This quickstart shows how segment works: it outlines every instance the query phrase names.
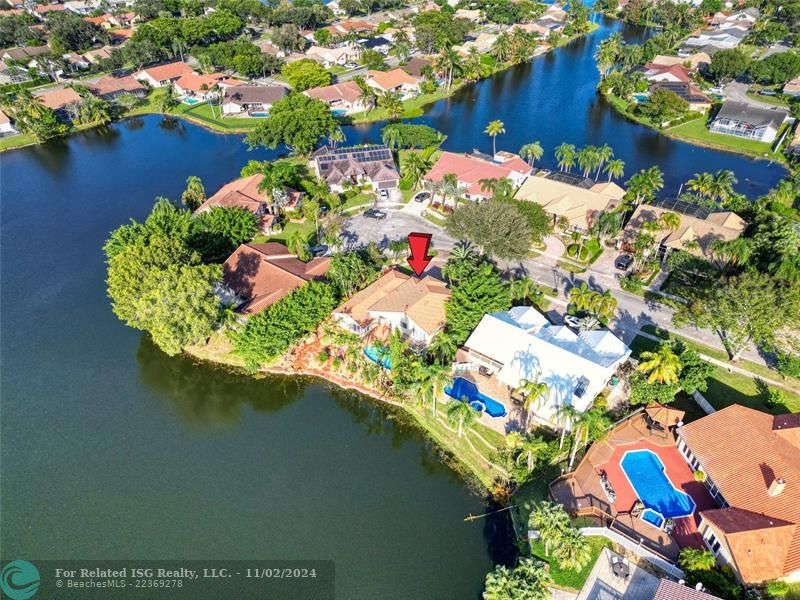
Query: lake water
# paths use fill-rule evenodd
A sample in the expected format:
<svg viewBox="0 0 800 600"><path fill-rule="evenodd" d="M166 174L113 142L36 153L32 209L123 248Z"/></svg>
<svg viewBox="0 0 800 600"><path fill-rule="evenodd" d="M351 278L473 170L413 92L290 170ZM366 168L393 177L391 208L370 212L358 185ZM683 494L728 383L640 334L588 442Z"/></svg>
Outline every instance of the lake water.
<svg viewBox="0 0 800 600"><path fill-rule="evenodd" d="M158 194L177 200L188 176L200 175L210 193L235 176L248 159L274 158L277 152L248 152L238 136L217 135L185 123L162 124L159 117L151 116L0 155L0 309L2 483L2 545L4 558L295 558L335 560L339 598L478 598L484 575L508 545L502 522L463 522L464 515L481 512L484 503L437 456L423 437L376 403L311 382L280 378L257 381L161 354L144 337L115 320L106 297L101 246L109 231L131 218L143 219ZM497 146L515 150L530 139L542 140L552 165L552 148L560 142L611 144L628 164L628 171L659 163L671 190L697 170L735 169L742 189L755 196L775 184L784 173L778 166L678 143L620 118L593 93L597 75L590 57L598 40L621 25L607 22L598 32L555 53L465 89L418 119L448 133L447 149L490 148L490 140L481 133L488 120L503 119L508 131ZM347 129L349 141L377 140L380 125Z"/></svg>

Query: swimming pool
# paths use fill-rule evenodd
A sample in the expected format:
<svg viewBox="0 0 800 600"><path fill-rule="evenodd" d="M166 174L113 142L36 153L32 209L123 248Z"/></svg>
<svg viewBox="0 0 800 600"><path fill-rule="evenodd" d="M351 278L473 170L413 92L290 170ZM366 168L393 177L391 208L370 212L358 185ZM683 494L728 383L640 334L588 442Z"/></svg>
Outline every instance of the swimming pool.
<svg viewBox="0 0 800 600"><path fill-rule="evenodd" d="M182 99L183 103L187 104L188 105L194 105L199 103L202 101L199 99L188 97L186 97Z"/></svg>
<svg viewBox="0 0 800 600"><path fill-rule="evenodd" d="M333 109L331 112L334 117L341 117L346 116L348 111L345 109Z"/></svg>
<svg viewBox="0 0 800 600"><path fill-rule="evenodd" d="M472 407L482 411L495 418L506 416L507 412L503 404L480 392L476 384L462 377L455 377L452 384L444 388L446 394L458 400L466 397L468 402Z"/></svg>
<svg viewBox="0 0 800 600"><path fill-rule="evenodd" d="M641 103L647 101L647 100L649 96L646 94L633 94L633 97L637 102Z"/></svg>
<svg viewBox="0 0 800 600"><path fill-rule="evenodd" d="M664 524L665 520L663 516L658 512L652 509L648 508L642 512L641 517L643 520L661 529Z"/></svg>
<svg viewBox="0 0 800 600"><path fill-rule="evenodd" d="M649 450L636 450L626 452L620 464L622 469L634 490L646 509L642 515L643 519L659 527L663 524L663 519L690 516L695 512L695 503L689 495L675 488L666 475L664 466L659 457L653 452ZM657 524L659 520L661 516L661 523Z"/></svg>
<svg viewBox="0 0 800 600"><path fill-rule="evenodd" d="M251 112L250 115L252 117L269 117L270 112L262 111L257 111L255 112Z"/></svg>
<svg viewBox="0 0 800 600"><path fill-rule="evenodd" d="M373 362L387 369L391 369L391 361L387 350L383 351L379 363L379 352L374 346L368 345L363 350L364 354Z"/></svg>

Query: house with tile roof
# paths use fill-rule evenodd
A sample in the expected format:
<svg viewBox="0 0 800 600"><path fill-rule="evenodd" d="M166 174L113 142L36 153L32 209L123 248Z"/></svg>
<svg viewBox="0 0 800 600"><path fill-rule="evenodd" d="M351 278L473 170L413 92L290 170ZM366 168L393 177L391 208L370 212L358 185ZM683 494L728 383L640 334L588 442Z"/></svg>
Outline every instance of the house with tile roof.
<svg viewBox="0 0 800 600"><path fill-rule="evenodd" d="M315 175L325 181L333 191L341 192L350 184L368 184L374 189L393 189L399 186L400 175L394 162L391 151L385 145L367 145L363 146L332 148L324 146L312 153L309 162L309 167L314 171Z"/></svg>
<svg viewBox="0 0 800 600"><path fill-rule="evenodd" d="M445 305L451 293L444 282L429 275L419 278L407 275L396 269L390 269L374 283L354 295L333 312L333 317L341 327L362 337L375 332L380 327L388 331L399 330L402 336L414 345L427 346L435 335L445 326Z"/></svg>
<svg viewBox="0 0 800 600"><path fill-rule="evenodd" d="M696 70L705 65L711 64L711 57L707 54L700 52L686 57L673 56L669 55L657 55L649 62L654 65L661 65L665 66L680 65L688 68L691 70Z"/></svg>
<svg viewBox="0 0 800 600"><path fill-rule="evenodd" d="M232 208L236 207L244 209L255 214L259 221L259 228L262 233L269 233L273 231L278 222L280 211L300 208L303 194L290 188L273 192L273 199L269 200L264 192L260 192L258 188L264 177L261 173L250 176L239 178L225 185L198 207L194 214L202 213L216 207Z"/></svg>
<svg viewBox="0 0 800 600"><path fill-rule="evenodd" d="M330 259L326 257L315 258L308 262L303 262L284 245L276 242L242 244L223 264L223 281L216 291L219 296L228 301L232 300L238 312L247 315L257 314L283 298L309 281L322 279L330 266Z"/></svg>
<svg viewBox="0 0 800 600"><path fill-rule="evenodd" d="M651 83L661 82L684 83L690 83L689 70L679 64L667 65L661 65L648 62L645 66L644 77Z"/></svg>
<svg viewBox="0 0 800 600"><path fill-rule="evenodd" d="M520 186L526 179L532 170L531 166L517 155L505 152L498 152L493 159L474 154L443 152L429 172L424 177L424 182L433 183L442 181L445 175L451 174L455 175L459 185L463 188L463 197L472 200L485 200L491 196L491 192L482 189L481 181L487 179L497 179L508 178L515 187Z"/></svg>
<svg viewBox="0 0 800 600"><path fill-rule="evenodd" d="M63 121L71 121L70 109L81 103L82 99L80 95L71 88L64 87L62 88L45 90L34 94L43 105L55 111L59 119Z"/></svg>
<svg viewBox="0 0 800 600"><path fill-rule="evenodd" d="M748 224L736 214L730 211L709 213L705 218L683 214L679 214L680 220L679 226L673 230L662 227L652 233L660 246L656 255L663 260L673 251L684 250L696 256L713 260L712 244L717 240L728 241L738 238L744 231ZM637 235L642 232L645 224L649 222L661 223L662 216L670 211L664 208L641 203L636 209L619 236L623 248L630 250Z"/></svg>
<svg viewBox="0 0 800 600"><path fill-rule="evenodd" d="M304 91L303 94L321 101L327 104L335 114L339 113L350 114L366 110L366 107L360 100L362 92L357 82L351 80L326 86L318 87Z"/></svg>
<svg viewBox="0 0 800 600"><path fill-rule="evenodd" d="M797 77L787 82L786 82L782 90L783 94L788 95L794 97L800 97L800 77Z"/></svg>
<svg viewBox="0 0 800 600"><path fill-rule="evenodd" d="M189 72L182 75L174 82L173 86L175 91L179 96L196 98L202 100L207 100L218 97L222 88L230 87L231 80L224 73L198 74L193 72Z"/></svg>
<svg viewBox="0 0 800 600"><path fill-rule="evenodd" d="M555 422L559 406L570 405L582 413L590 408L595 398L612 378L620 365L627 361L631 351L621 340L608 330L595 330L576 333L564 325L553 325L534 307L518 306L506 311L486 313L457 354L455 368L458 372L479 371L493 381L487 381L484 393L496 397L491 391L507 388L508 398L497 398L508 401L512 392L525 380L539 380L548 386L549 396L533 410L532 417L550 427Z"/></svg>
<svg viewBox="0 0 800 600"><path fill-rule="evenodd" d="M555 178L534 176L529 178L522 184L515 197L519 200L535 202L541 205L552 217L554 222L563 217L569 224L570 229L576 231L587 231L599 213L612 210L621 204L625 190L613 182L591 184L587 187L566 182Z"/></svg>
<svg viewBox="0 0 800 600"><path fill-rule="evenodd" d="M410 75L400 67L389 71L380 71L372 70L368 71L365 79L367 84L381 94L389 92L398 92L404 97L418 94L420 90L420 80Z"/></svg>
<svg viewBox="0 0 800 600"><path fill-rule="evenodd" d="M18 131L11 122L10 118L0 109L0 137L8 136L13 135L20 133Z"/></svg>
<svg viewBox="0 0 800 600"><path fill-rule="evenodd" d="M316 45L312 46L305 51L306 56L322 64L324 67L329 68L335 65L342 66L348 63L353 62L357 59L361 51L360 48L351 44L347 44L339 47L331 48Z"/></svg>
<svg viewBox="0 0 800 600"><path fill-rule="evenodd" d="M170 85L182 77L193 72L190 66L186 63L182 61L175 61L173 62L146 68L134 73L134 78L154 88Z"/></svg>
<svg viewBox="0 0 800 600"><path fill-rule="evenodd" d="M691 82L667 82L664 81L652 84L649 88L650 94L659 89L665 89L674 93L687 102L689 109L698 112L704 112L711 108L712 102L710 98L703 93L701 89Z"/></svg>
<svg viewBox="0 0 800 600"><path fill-rule="evenodd" d="M105 100L111 101L125 94L130 94L136 97L140 98L146 95L147 89L137 80L131 76L127 76L118 78L110 75L101 78L97 81L93 83L85 83L86 87L95 95Z"/></svg>
<svg viewBox="0 0 800 600"><path fill-rule="evenodd" d="M800 413L773 415L734 404L677 429L679 449L692 469L704 473L704 484L719 507L700 512L699 531L706 544L721 564L730 566L742 583L753 584L774 580L800 581Z"/></svg>

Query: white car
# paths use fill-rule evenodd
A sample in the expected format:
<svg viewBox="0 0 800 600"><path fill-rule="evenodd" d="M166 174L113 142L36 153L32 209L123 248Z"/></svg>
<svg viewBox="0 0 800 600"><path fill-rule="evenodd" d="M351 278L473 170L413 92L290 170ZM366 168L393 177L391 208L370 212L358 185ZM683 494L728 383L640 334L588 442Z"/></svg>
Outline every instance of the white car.
<svg viewBox="0 0 800 600"><path fill-rule="evenodd" d="M575 329L578 329L580 320L578 317L571 315L564 315L564 321L566 325Z"/></svg>
<svg viewBox="0 0 800 600"><path fill-rule="evenodd" d="M380 198L384 199L388 199L389 197L389 195L388 190L384 189L380 189L379 192L379 194Z"/></svg>

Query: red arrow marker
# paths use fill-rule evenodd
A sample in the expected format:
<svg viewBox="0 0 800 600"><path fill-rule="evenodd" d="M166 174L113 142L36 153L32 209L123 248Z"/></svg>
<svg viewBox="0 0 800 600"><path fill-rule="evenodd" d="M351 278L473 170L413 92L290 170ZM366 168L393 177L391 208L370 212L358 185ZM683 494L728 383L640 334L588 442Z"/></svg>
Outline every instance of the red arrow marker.
<svg viewBox="0 0 800 600"><path fill-rule="evenodd" d="M420 233L408 233L408 240L410 251L410 257L407 259L409 264L416 274L419 277L431 261L432 257L427 254L432 240L432 234Z"/></svg>

